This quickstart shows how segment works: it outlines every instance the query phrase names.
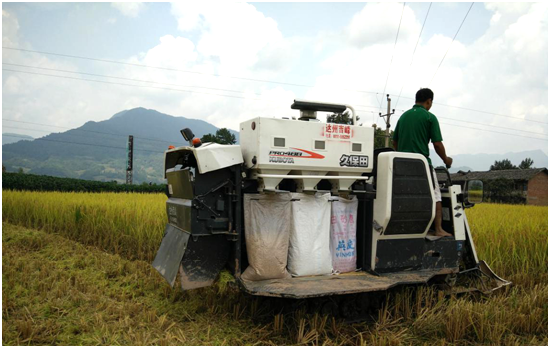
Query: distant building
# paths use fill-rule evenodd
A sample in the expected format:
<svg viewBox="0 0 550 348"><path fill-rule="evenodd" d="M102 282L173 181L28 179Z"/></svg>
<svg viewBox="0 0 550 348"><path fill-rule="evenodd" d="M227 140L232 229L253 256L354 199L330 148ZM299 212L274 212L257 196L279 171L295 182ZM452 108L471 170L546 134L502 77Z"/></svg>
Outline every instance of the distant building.
<svg viewBox="0 0 550 348"><path fill-rule="evenodd" d="M515 203L519 199L524 201L519 203L530 205L548 206L548 172L547 168L536 168L532 169L522 169L482 171L460 172L451 175L452 183L459 184L464 188L465 181L472 180L481 180L484 184L484 200L499 201L506 202L506 198L513 198ZM496 182L507 184L507 195L499 194L498 196L490 186Z"/></svg>

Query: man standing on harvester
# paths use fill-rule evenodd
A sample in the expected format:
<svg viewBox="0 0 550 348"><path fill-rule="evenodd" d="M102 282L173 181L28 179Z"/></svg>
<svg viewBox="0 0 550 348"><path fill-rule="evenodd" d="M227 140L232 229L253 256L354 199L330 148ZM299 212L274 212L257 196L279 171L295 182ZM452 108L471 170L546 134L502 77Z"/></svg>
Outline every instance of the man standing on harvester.
<svg viewBox="0 0 550 348"><path fill-rule="evenodd" d="M443 237L452 235L443 230L442 225L442 209L440 188L437 184L437 176L433 168L429 155L429 146L430 139L433 144L436 152L447 166L450 167L452 163L452 158L446 156L445 148L442 142L442 138L438 121L435 115L429 112L433 102L434 92L427 88L423 88L416 93L415 104L413 108L402 114L396 126L393 136L393 143L395 151L415 153L421 154L425 156L433 173L434 186L434 190L436 202L435 235Z"/></svg>

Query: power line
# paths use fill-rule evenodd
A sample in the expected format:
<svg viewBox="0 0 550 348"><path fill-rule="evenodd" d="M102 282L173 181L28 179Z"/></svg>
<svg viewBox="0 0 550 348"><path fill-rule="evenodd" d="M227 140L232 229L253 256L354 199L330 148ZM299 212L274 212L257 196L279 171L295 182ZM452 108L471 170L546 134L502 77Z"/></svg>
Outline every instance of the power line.
<svg viewBox="0 0 550 348"><path fill-rule="evenodd" d="M31 131L39 132L43 132L43 130L30 128L23 128L19 127L7 126L3 125L2 127L4 128L20 130ZM81 138L83 137L74 134L60 133L55 133L56 136L65 137L77 137ZM117 141L114 139L100 139L103 141L107 140L110 141ZM96 140L94 138L84 137L88 139L92 139ZM127 139L128 135L125 136L125 142ZM166 142L166 144L171 144L170 142ZM51 133L46 136L51 135L54 133ZM36 138L32 140L35 140L40 138ZM143 138L137 138L141 140ZM148 150L143 150L146 151L150 151Z"/></svg>
<svg viewBox="0 0 550 348"><path fill-rule="evenodd" d="M452 118L442 117L438 116L437 118L439 119L443 119L451 121L467 123L484 126L503 129L516 131L538 135L543 135L547 136L547 133L544 133L528 131L512 128L497 126L489 124L479 123L469 121L459 120ZM473 128L471 129L481 130L485 131L492 132L491 130L482 129L478 128ZM445 124L460 127L465 127L463 126L445 123L442 124ZM508 134L510 133L501 133L504 134ZM511 135L515 135L516 134L509 134Z"/></svg>
<svg viewBox="0 0 550 348"><path fill-rule="evenodd" d="M288 83L273 81L258 79L240 77L234 76L224 75L187 70L149 65L125 62L118 61L73 55L63 54L41 51L9 47L2 46L3 49L15 50L24 52L44 54L76 59L81 59L116 64L138 67L145 68L149 68L161 70L181 72L194 74L207 75L218 77L223 77L227 78L251 81L257 82L272 83L289 85L301 87L311 87L306 85L292 83Z"/></svg>
<svg viewBox="0 0 550 348"><path fill-rule="evenodd" d="M118 82L113 82L80 78L68 76L64 76L24 71L2 68L3 71L7 71L19 73L52 77L92 82L96 82L106 84L128 86L132 87L149 88L176 91L189 93L193 93L210 95L240 99L244 99L263 100L258 98L250 98L238 96L220 94L204 92L176 89L163 87L147 86L127 84Z"/></svg>
<svg viewBox="0 0 550 348"><path fill-rule="evenodd" d="M548 141L548 139L546 138L541 138L528 136L515 134L501 132L483 129L471 127L464 126L452 124L447 123L439 122L441 124L449 125L451 126L465 128L481 131L493 133L508 135L526 138L539 140Z"/></svg>
<svg viewBox="0 0 550 348"><path fill-rule="evenodd" d="M65 129L75 131L91 133L95 133L104 135L108 135L126 137L129 135L125 134L120 134L103 132L87 130L78 129L67 127L57 126L39 123L28 122L8 119L3 118L2 120L21 123L22 123L45 126L49 127ZM166 143L170 143L168 142L170 141L151 138L142 137L138 135L137 137L140 139L148 140ZM16 127L7 126L3 125L3 127L11 128L15 128ZM44 130L38 130L36 131L40 131L44 132ZM19 129L23 129L25 128L21 128Z"/></svg>
<svg viewBox="0 0 550 348"><path fill-rule="evenodd" d="M521 135L501 132L482 129L452 124L441 122L439 123L451 126L470 129L488 132L493 133L508 135L526 138L530 139L547 141L548 139L544 138L540 138ZM73 142L48 139L39 138L31 140L33 141L36 140L43 141L55 142L73 144L88 146L93 146L109 148L126 150L126 148L110 146L97 144L92 144ZM164 152L148 150L140 149L136 149L136 151L148 152L155 153L164 153ZM5 134L2 134L2 136L15 138L19 138L18 136L14 136ZM31 128L26 130L32 130ZM14 126L10 128L15 128ZM384 137L383 135L379 137Z"/></svg>
<svg viewBox="0 0 550 348"><path fill-rule="evenodd" d="M362 112L376 114L374 111L364 110L358 109L356 109L354 110L358 112Z"/></svg>
<svg viewBox="0 0 550 348"><path fill-rule="evenodd" d="M38 139L33 139L33 141L43 141L54 142L72 144L87 146L93 146L106 148L119 149L126 150L126 148L124 147L117 147L105 145L97 144L93 144L74 142L58 140L46 139L40 138L36 138ZM135 149L135 151L149 152L152 153L164 153L164 152L148 150L140 149ZM18 138L20 137L9 135L5 135L3 134L2 136L10 137L14 138Z"/></svg>
<svg viewBox="0 0 550 348"><path fill-rule="evenodd" d="M455 108L482 113L498 116L510 118L515 119L519 119L519 120L531 122L543 124L549 124L546 122L538 121L534 120L530 120L519 117L510 116L506 115L489 112L462 107L450 105L442 104L437 104L439 105L448 107Z"/></svg>
<svg viewBox="0 0 550 348"><path fill-rule="evenodd" d="M260 96L260 94L255 93L246 91L221 89L207 87L197 86L190 86L152 81L135 79L113 76L74 71L65 70L50 68L17 64L7 63L1 63L4 65L16 66L21 67L39 69L66 73L79 74L107 78L126 80L130 81L148 83L164 85L168 85L184 87L193 88L198 88L218 90L245 94L250 93ZM360 107L366 107L375 109L379 108L375 106L353 104ZM245 99L249 99L251 98L245 97L241 97ZM148 87L146 86L136 86L139 87ZM196 91L188 91L193 93ZM10 71L14 71L16 70L7 70ZM24 72L22 71L16 71L18 72Z"/></svg>
<svg viewBox="0 0 550 348"><path fill-rule="evenodd" d="M70 55L49 52L39 51L3 46L2 49L14 50L33 53L37 53L57 56L96 61L149 68L176 71L187 72L189 71L176 69L151 66L146 65L114 61L95 58ZM534 121L512 116L489 112L475 109L443 104L435 103L433 105L439 105L482 113L511 118L520 119L526 121L547 124L546 122ZM301 87L329 89L337 89L332 87L325 87L310 85L301 85L290 83L271 81L265 80L265 82L284 85L291 85ZM362 93L373 94L377 97L382 94L377 92L338 88L341 90ZM78 79L76 78L66 77L54 75L41 74L44 76L61 77L61 78ZM94 82L100 82L111 84L117 84L104 81L88 80ZM226 96L229 97L244 99L251 99L237 96ZM187 91L182 92L197 93L203 93L205 92ZM229 77L221 75L211 74L210 75L222 77ZM182 90L163 88L167 90L182 91ZM364 106L367 107L380 109L380 106L376 107L370 106ZM197 88L212 89L209 87L201 87L197 86ZM7 71L20 72L20 71L6 69ZM149 86L142 86L128 85L126 86L145 87ZM209 73L193 72L199 74L207 74ZM413 98L401 96L402 98L413 99ZM164 89L159 87L149 87L151 88ZM118 78L120 77L108 76L110 78ZM249 92L239 91L241 93L247 93ZM159 84L165 84L158 82L153 82ZM31 72L21 72L31 74ZM42 75L38 73L33 73L37 75ZM230 90L233 92L238 92L235 90ZM392 96L396 96L395 94L391 94ZM226 95L218 95L222 97ZM86 81L85 79L79 79Z"/></svg>
<svg viewBox="0 0 550 348"><path fill-rule="evenodd" d="M117 136L127 137L127 134L123 134L102 132L96 131L77 129L68 127L58 126L40 123L31 122L15 120L12 119L2 118L2 120L7 121L28 124L37 125L56 128L72 130L73 131L77 131L102 134ZM153 138L149 138L138 135L134 138L149 140L170 144L175 143L167 140L162 140ZM7 126L3 125L4 128L9 128L25 130L30 130L44 132L44 130L33 129L12 127L13 126ZM373 111L364 110L356 109L357 112L374 113Z"/></svg>
<svg viewBox="0 0 550 348"><path fill-rule="evenodd" d="M446 106L444 107L455 108L469 111L487 114L497 116L509 118L513 119L517 119L528 122L531 122L543 124L548 124L547 122L525 119L521 117L519 117L507 115L496 113L480 110L469 108L452 105L437 103L434 102L433 105ZM413 100L416 98L401 96L403 98ZM390 94L390 95L395 96L394 94Z"/></svg>
<svg viewBox="0 0 550 348"><path fill-rule="evenodd" d="M451 47L457 36L469 13L474 4L474 2L472 2L463 20L453 38L453 39L441 61L428 85L428 86L431 85L431 84L444 60Z"/></svg>
<svg viewBox="0 0 550 348"><path fill-rule="evenodd" d="M402 11L400 19L396 36L393 49L387 76L383 91L382 96L384 96L389 78L391 70L395 49L398 39L399 33L405 7L406 3L405 1L403 4ZM378 109L379 113L381 109L382 99L380 100L379 111Z"/></svg>
<svg viewBox="0 0 550 348"><path fill-rule="evenodd" d="M19 130L32 131L40 131L42 130L28 128L24 128L8 126L3 126L3 128L15 129ZM63 142L61 140L46 139L40 138L34 138L30 141L36 140L53 141ZM92 144L88 144L89 145L107 147L118 148L120 147L106 145ZM75 135L71 135L63 133L64 134L57 134L58 136L69 137L75 137ZM158 151L147 150L143 149L136 149L139 151L152 152L157 153ZM9 135L5 135L5 136L16 137L16 136ZM85 145L87 144L80 143L74 143L77 144ZM28 140L26 139L21 139L24 140ZM110 139L113 141L115 140ZM4 136L4 134L1 135Z"/></svg>
<svg viewBox="0 0 550 348"><path fill-rule="evenodd" d="M177 89L161 87L152 86L148 86L128 84L118 82L114 82L99 80L88 79L76 77L56 75L25 71L3 68L2 70L11 72L27 74L43 76L51 77L55 77L68 79L102 83L107 84L114 85L118 85L132 87L149 88L165 90L176 91L188 93L195 93L226 97L241 99L256 100L260 101L264 99L258 98L253 98L240 96L228 95L195 91ZM357 105L358 106L371 108L376 109L379 107L367 105ZM95 75L111 78L117 78L111 76L101 75ZM50 70L56 70L55 68Z"/></svg>
<svg viewBox="0 0 550 348"><path fill-rule="evenodd" d="M380 107L367 105L353 104L354 106L361 107L365 107L375 109L379 110L377 109Z"/></svg>
<svg viewBox="0 0 550 348"><path fill-rule="evenodd" d="M160 70L181 72L185 73L205 75L234 79L249 81L293 86L298 87L315 88L319 88L319 86L284 82L267 80L249 78L234 76L209 73L173 68L154 66L142 64L124 62L112 60L103 59L73 55L64 54L49 52L25 49L13 47L2 46L3 49L13 50L31 53L38 53L40 54L57 56L69 58L95 61L107 63L117 64L138 67L156 69ZM367 91L347 89L340 89L340 90L357 92L378 95L378 92ZM320 87L323 88L336 89L329 87Z"/></svg>
<svg viewBox="0 0 550 348"><path fill-rule="evenodd" d="M2 120L7 121L21 123L37 125L56 128L65 129L76 131L101 134L126 137L128 136L128 134L112 133L96 131L88 130L77 129L68 127L58 126L40 123L36 123L32 122L15 120L12 119L2 118ZM140 139L155 141L165 143L169 143L169 141L165 140L158 139L145 137L138 135L134 137L138 137Z"/></svg>
<svg viewBox="0 0 550 348"><path fill-rule="evenodd" d="M471 129L500 134L517 136L529 138L533 139L546 140L546 139L515 134L501 132L483 129L464 126L446 123L440 122L442 124L459 127ZM459 122L468 122L474 124L485 126L490 126L496 128L511 130L540 135L546 135L545 133L541 133L535 132L525 131L509 128L490 125L459 120L448 118L440 117L438 118ZM13 129L27 130L34 131L41 131L43 130L25 128L21 128L9 126L4 126L2 127ZM11 120L7 119L2 119L4 120L32 124L50 126L44 124L28 122ZM119 134L96 132L102 134L115 135L119 136ZM66 128L68 127L52 126L50 127ZM152 152L153 151L147 150L139 150L144 151ZM163 141L166 143L171 143L168 141ZM3 136L9 136L8 134ZM94 131L89 131L95 133ZM33 140L38 140L37 138Z"/></svg>
<svg viewBox="0 0 550 348"><path fill-rule="evenodd" d="M133 87L150 88L166 90L187 92L190 93L196 93L220 96L225 96L234 98L245 99L249 99L260 100L262 99L244 97L236 96L230 96L219 94L183 90L151 86L144 86L136 85L105 81L79 78L75 77L55 75L38 73L7 69L2 68L2 70L43 76L64 78L68 79L102 83L114 85L119 85ZM524 120L523 118L509 116L497 114L476 110L476 111L494 115L518 119ZM464 108L443 104L436 104L444 106L454 107L467 110L474 111L473 109ZM127 136L122 134L107 133L94 131L88 131L86 132L91 132L115 135ZM152 138L141 137L141 138L151 140L166 142L165 140L156 139ZM372 108L376 109L376 106L362 105L356 105L358 106ZM541 123L545 124L544 122L528 120L525 120L526 121ZM20 121L4 119L8 121L20 122L25 123L24 121ZM45 126L56 127L51 125L39 124ZM371 112L373 111L357 110L364 112ZM62 128L71 129L73 128L63 127L57 127ZM79 131L84 131L86 130L81 130L73 129ZM493 126L491 125L487 124L487 126Z"/></svg>
<svg viewBox="0 0 550 348"><path fill-rule="evenodd" d="M411 61L406 73L405 77L405 81L404 81L398 96L395 106L397 108L404 86L406 82L405 82L413 63L416 50L418 45L425 25L432 5L432 3L431 2L428 9L423 23L416 43L412 54Z"/></svg>
<svg viewBox="0 0 550 348"><path fill-rule="evenodd" d="M104 75L82 72L66 70L33 66L19 64L7 63L3 62L2 65L7 65L21 67L37 69L66 73L86 75L91 76L107 78L124 80L129 81L156 84L189 88L198 88L216 90L227 92L242 93L249 93L249 92L237 90L223 89L210 87L196 86L191 86L178 84L174 84L155 81L134 79L116 76ZM253 94L260 96L260 94L254 93Z"/></svg>
<svg viewBox="0 0 550 348"><path fill-rule="evenodd" d="M73 129L68 127L56 126L38 123L29 122L6 119L3 118L3 120L22 123L33 124L47 126L57 128L61 128L79 131L104 134L119 136L127 136L122 134L108 133L104 132L92 131ZM448 125L467 128L489 132L498 133L508 135L516 135L514 134L497 132L476 128L467 127L458 125L448 124ZM158 141L166 143L170 143L167 141L158 139L141 137L141 138L145 139ZM538 134L543 134L541 133L537 133L525 131L518 130L518 131L531 133ZM373 111L361 110L357 111L364 112L371 112ZM486 124L478 124L483 125L489 126L496 127L498 126L494 126ZM447 119L455 121L461 121L457 120L448 118ZM505 127L497 127L499 128L503 128ZM520 134L515 136L521 136ZM539 138L533 138L536 139L541 139ZM439 117L442 118L444 117Z"/></svg>
<svg viewBox="0 0 550 348"><path fill-rule="evenodd" d="M499 134L515 136L520 137L537 140L547 141L547 138L541 138L522 135L508 133L489 130L471 127L452 124L441 122L439 123L455 127L465 128L474 130L487 132ZM126 150L126 148L105 145L84 143L75 142L58 140L39 138L33 140L45 141L63 143L80 145L89 146L94 146L107 148L120 149ZM136 149L136 151L139 151L153 153L163 153L165 152L140 149ZM21 128L6 126L6 128L23 129L23 130L40 131L38 130ZM2 136L15 138L19 138L18 136L14 136L5 134L2 134ZM384 137L383 135L379 137Z"/></svg>
<svg viewBox="0 0 550 348"><path fill-rule="evenodd" d="M531 131L527 131L513 128L498 126L488 124L472 122L470 121L459 120L451 118L442 117L438 116L437 118L440 119L444 119L459 122L468 123L477 125L488 126L495 128L517 131L521 132L534 134L543 135L547 136L549 134L545 133L535 132Z"/></svg>

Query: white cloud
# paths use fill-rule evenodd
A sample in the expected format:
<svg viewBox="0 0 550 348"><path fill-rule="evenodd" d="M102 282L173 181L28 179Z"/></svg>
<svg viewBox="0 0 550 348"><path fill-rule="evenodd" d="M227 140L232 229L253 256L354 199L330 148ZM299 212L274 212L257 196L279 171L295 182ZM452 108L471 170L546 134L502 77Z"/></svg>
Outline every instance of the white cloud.
<svg viewBox="0 0 550 348"><path fill-rule="evenodd" d="M18 36L19 27L19 23L16 17L7 11L2 10L2 45L9 47L17 47L19 41Z"/></svg>
<svg viewBox="0 0 550 348"><path fill-rule="evenodd" d="M202 2L196 1L184 1L182 2L176 2L172 3L171 9L171 13L175 16L178 22L178 29L184 32L187 32L197 28L201 23L201 11L208 8L212 6L212 4L206 5Z"/></svg>
<svg viewBox="0 0 550 348"><path fill-rule="evenodd" d="M161 36L157 44L128 58L127 62L181 70L177 71L102 64L83 71L160 83L153 86L175 90L119 86L3 72L3 113L7 117L66 126L77 126L89 120L102 120L121 110L141 106L169 114L202 119L218 126L236 129L241 121L257 116L280 117L298 114L289 107L295 97L346 103L356 106L362 122L367 125L381 119L377 115L380 96L355 91L382 91L387 75L398 22L402 4L369 4L351 20L343 32L329 31L313 38L285 37L278 28L277 23L250 4L204 4L200 1L172 5L171 11L178 21L179 32ZM439 104L449 104L544 122L548 121L548 37L547 4L485 4L493 14L489 28L473 43L463 44L458 36L432 84L436 97L433 112L440 117L444 140L449 154L470 153L500 153L547 147L542 141L479 131L457 126L480 127L467 122L485 123L493 126L483 128L506 133L514 132L495 127L505 127L547 133L547 125L446 107ZM387 89L388 93L397 94L405 82L399 109L410 108L416 89L427 86L452 39L442 35L424 36L417 49L413 66L409 71L410 58L420 30L422 18L417 18L407 5L404 14ZM287 74L298 62L302 52L307 53L306 61L319 75L314 82L315 87L295 93L290 87L216 76L236 76L260 80L300 82L300 76ZM68 70L79 70L78 64L37 54L26 55L3 49L3 61ZM3 44L7 46L31 47L19 37L17 17L3 10ZM121 82L136 85L151 85L137 82Z"/></svg>
<svg viewBox="0 0 550 348"><path fill-rule="evenodd" d="M104 104L98 102L106 95L111 94L111 90L98 89L97 84L80 82L67 79L28 74L17 72L3 71L3 92L2 111L4 116L9 119L48 124L65 127L77 127L89 120L98 120L99 115L104 111ZM11 70L24 71L32 73L69 76L77 77L78 75L13 66L9 63L70 71L79 71L76 65L65 60L53 59L46 55L3 49L2 54L3 63L8 63L3 67ZM19 27L17 19L13 13L3 9L2 37L3 45L34 49L28 43L20 38ZM40 131L33 130L26 132L18 129L17 133L30 133L33 137L42 136L50 132L57 132L61 130L49 127L36 127L9 122L3 122L3 127L19 127L34 129L40 128Z"/></svg>
<svg viewBox="0 0 550 348"><path fill-rule="evenodd" d="M113 76L122 76L129 79L159 82L153 85L136 81L109 80L132 85L152 86L156 88L121 86L19 74L4 74L4 98L3 111L10 118L20 117L31 122L49 123L61 126L78 126L89 120L100 121L121 110L141 106L169 114L202 119L218 126L237 129L240 122L251 117L266 115L274 116L296 114L289 107L296 95L282 87L267 86L262 83L214 76L219 75L240 76L263 80L273 80L279 78L278 74L292 68L290 51L297 52L293 47L301 43L296 39L285 39L273 21L248 4L236 4L237 10L222 4L225 15L217 13L208 6L202 6L196 13L200 21L189 27L200 30L196 44L186 35L164 35L157 44L145 51L128 58L126 62L166 68L166 70L102 64L90 70L89 66L81 71ZM15 51L14 61L24 64L67 70L80 71L79 66L68 64L66 60L52 60L40 54L24 55ZM8 29L4 23L4 39L17 38L16 18L14 24ZM189 5L174 5L172 11L186 12ZM244 23L232 27L234 21ZM56 72L45 72L53 74L64 75ZM11 30L13 35L5 36ZM195 71L203 74L184 72ZM45 129L43 135L51 129Z"/></svg>
<svg viewBox="0 0 550 348"><path fill-rule="evenodd" d="M490 10L500 14L511 15L513 19L513 17L517 17L517 14L524 13L528 12L532 4L527 2L487 2L489 3L484 3L485 7Z"/></svg>
<svg viewBox="0 0 550 348"><path fill-rule="evenodd" d="M356 47L361 48L379 44L385 44L389 42L394 42L397 30L399 26L399 37L401 41L406 41L412 38L411 34L419 31L420 27L411 8L406 6L403 10L403 5L399 3L372 3L366 5L362 10L353 17L346 31L346 36L350 43ZM399 23L402 10L403 14L400 28Z"/></svg>
<svg viewBox="0 0 550 348"><path fill-rule="evenodd" d="M150 49L142 60L145 64L154 66L177 67L186 66L187 63L196 61L198 55L196 51L193 42L186 38L180 37L174 37L171 35L167 35L160 38L160 44Z"/></svg>
<svg viewBox="0 0 550 348"><path fill-rule="evenodd" d="M19 93L21 89L20 90L21 84L21 79L17 76L8 76L3 84L3 89L8 93L13 93L11 94Z"/></svg>
<svg viewBox="0 0 550 348"><path fill-rule="evenodd" d="M120 11L123 15L128 17L135 18L139 16L140 12L141 12L145 9L146 5L144 3L138 2L113 2L112 1L111 6Z"/></svg>
<svg viewBox="0 0 550 348"><path fill-rule="evenodd" d="M248 72L260 59L259 55L264 52L263 56L269 56L269 52L274 52L287 47L286 43L274 20L265 16L252 5L245 3L218 2L214 5L208 2L178 2L172 4L172 12L178 20L178 28L184 32L200 29L201 33L197 45L198 52L205 57L219 61L220 72L227 72L243 74ZM274 62L276 67L281 66L280 62Z"/></svg>
<svg viewBox="0 0 550 348"><path fill-rule="evenodd" d="M176 37L169 35L162 37L158 45L141 54L132 57L129 62L169 68L174 70L141 69L123 68L124 75L137 79L162 82L170 85L157 85L161 87L195 92L162 91L148 90L145 98L132 98L127 105L140 106L162 104L162 112L194 118L200 118L221 127L237 129L240 122L252 117L269 114L273 116L292 113L289 107L295 95L282 87L267 87L262 84L247 80L227 78L228 75L263 80L277 79L278 74L291 68L292 52L299 52L295 47L301 44L299 39L288 39L283 37L274 20L265 16L249 4L240 3L234 4L218 3L215 7L210 4L185 2L172 4L171 12L178 18L178 26L183 36ZM190 31L198 31L198 38L195 44L185 36ZM200 73L188 73L184 71L194 71Z"/></svg>
<svg viewBox="0 0 550 348"><path fill-rule="evenodd" d="M538 121L547 122L548 84L548 51L547 4L498 4L486 6L494 13L489 29L473 43L467 45L460 42L460 38L454 41L449 52L430 87L435 91L435 103L453 105ZM400 4L368 4L352 20L347 29L351 45L328 57L321 66L330 72L317 78L316 87L308 91L307 98L350 103L354 105L379 106L379 96L348 91L326 89L332 86L344 86L351 90L382 91L387 75L395 37L395 28L387 24L397 11L395 7ZM433 112L439 116L447 150L450 154L486 152L496 153L544 148L548 145L542 141L475 130L479 128L506 133L516 133L496 127L503 127L547 134L547 125L487 114L434 105ZM408 69L414 44L420 29L418 20L406 10L403 19L389 79L387 93L398 94L403 83L407 81L403 90L403 97L413 97L418 88L427 86L453 38L437 35L422 39L416 53L412 69ZM369 124L374 120L381 122L376 108L357 106L364 123ZM398 109L407 109L414 101L401 98ZM483 127L468 122L481 123L491 125ZM539 137L543 136L526 133L518 133L528 136ZM393 96L393 107L397 98ZM394 117L393 126L398 118ZM384 99L382 112L386 104Z"/></svg>

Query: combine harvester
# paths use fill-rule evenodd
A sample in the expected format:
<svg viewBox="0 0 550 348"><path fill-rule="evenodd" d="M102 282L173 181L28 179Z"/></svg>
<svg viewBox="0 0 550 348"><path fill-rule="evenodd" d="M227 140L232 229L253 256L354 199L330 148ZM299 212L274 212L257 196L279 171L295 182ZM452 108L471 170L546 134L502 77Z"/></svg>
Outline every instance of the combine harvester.
<svg viewBox="0 0 550 348"><path fill-rule="evenodd" d="M374 128L357 126L354 111L350 106L296 100L291 108L300 110L300 119L255 118L240 124L240 145L202 144L187 127L180 132L191 145L165 151L165 176L167 180L167 223L163 240L152 266L173 286L179 271L182 289L186 290L210 286L223 268L229 268L241 289L252 295L300 299L307 298L332 298L336 295L380 292L399 285L422 284L438 282L453 286L459 274L473 275L484 280L478 290L486 293L511 283L493 273L487 264L478 258L464 209L479 202L468 196L468 188L483 186L479 181L468 182L463 193L460 185L452 185L446 168L437 168L445 179L439 182L442 191L443 228L454 237L438 238L429 235L435 215L433 180L427 160L420 154L396 152L389 148L374 150ZM352 112L353 126L318 122L317 111L343 113L347 108Z"/></svg>

